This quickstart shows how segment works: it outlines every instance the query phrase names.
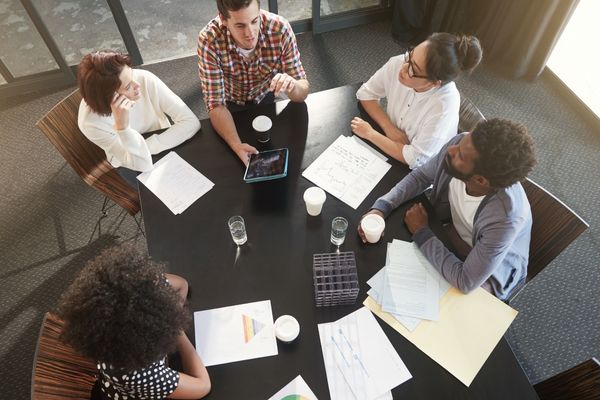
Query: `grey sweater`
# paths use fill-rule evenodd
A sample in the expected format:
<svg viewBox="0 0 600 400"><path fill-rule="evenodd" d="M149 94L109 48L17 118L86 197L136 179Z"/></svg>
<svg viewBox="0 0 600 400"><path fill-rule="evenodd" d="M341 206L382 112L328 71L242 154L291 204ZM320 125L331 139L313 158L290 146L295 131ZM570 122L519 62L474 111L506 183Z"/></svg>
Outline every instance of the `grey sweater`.
<svg viewBox="0 0 600 400"><path fill-rule="evenodd" d="M422 228L413 235L413 239L426 257L448 282L466 294L489 280L495 295L502 300L507 299L513 290L526 279L532 220L530 206L525 193L520 183L515 183L509 187L495 190L485 196L475 214L473 228L473 247L464 262L454 255L435 235L429 227ZM403 179L388 193L377 200L372 207L383 212L386 217L398 206L420 194L433 184L430 200L439 217L450 215L448 191L451 177L446 173L443 167L447 146L458 143L464 135L457 135L444 146L438 154L421 167L413 171Z"/></svg>

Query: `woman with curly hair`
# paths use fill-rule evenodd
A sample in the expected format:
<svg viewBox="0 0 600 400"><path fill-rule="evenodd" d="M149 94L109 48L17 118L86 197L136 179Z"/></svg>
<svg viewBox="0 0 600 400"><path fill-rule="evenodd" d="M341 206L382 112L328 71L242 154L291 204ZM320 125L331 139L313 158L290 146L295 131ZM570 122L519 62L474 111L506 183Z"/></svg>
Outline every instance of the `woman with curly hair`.
<svg viewBox="0 0 600 400"><path fill-rule="evenodd" d="M65 322L62 340L84 355L96 360L99 373L95 393L104 399L161 399L165 398L184 399L204 397L210 390L211 385L208 373L196 351L184 332L190 321L184 302L187 291L187 283L183 278L165 273L162 265L141 254L131 246L120 246L106 250L85 266L79 275L60 299L58 314ZM166 355L177 351L180 355L184 372L180 373L168 367L165 362Z"/></svg>
<svg viewBox="0 0 600 400"><path fill-rule="evenodd" d="M84 56L78 67L78 85L83 98L79 108L78 123L79 127L86 137L105 151L108 160L129 183L136 185L135 177L138 173L152 169L153 165L151 156L172 148L192 137L200 128L200 122L188 106L155 75L148 71L132 68L130 56L111 51L97 51ZM144 138L141 134L166 128L164 132ZM172 126L167 116L173 121Z"/></svg>
<svg viewBox="0 0 600 400"><path fill-rule="evenodd" d="M416 47L408 50L405 54L393 57L370 78L357 92L356 96L364 110L381 128L383 132L378 132L367 122L356 116L351 122L351 129L357 135L371 142L387 154L414 169L433 157L450 138L456 135L459 117L460 95L453 81L462 73L472 71L479 63L482 57L482 50L477 37L445 33L434 33ZM381 98L387 98L387 106L385 111L380 103Z"/></svg>

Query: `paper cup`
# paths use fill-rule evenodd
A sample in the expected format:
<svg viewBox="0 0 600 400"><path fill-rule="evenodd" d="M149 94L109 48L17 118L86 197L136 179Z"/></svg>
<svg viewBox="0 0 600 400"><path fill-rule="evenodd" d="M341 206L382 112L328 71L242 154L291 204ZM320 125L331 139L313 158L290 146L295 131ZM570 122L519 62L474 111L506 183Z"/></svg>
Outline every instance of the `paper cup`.
<svg viewBox="0 0 600 400"><path fill-rule="evenodd" d="M289 315L283 315L276 319L274 325L276 338L283 342L289 343L295 340L298 336L300 331L300 327L298 322L293 316Z"/></svg>
<svg viewBox="0 0 600 400"><path fill-rule="evenodd" d="M252 123L252 126L256 133L257 139L260 143L267 143L270 139L270 132L269 132L272 127L272 122L270 118L263 115L255 117Z"/></svg>
<svg viewBox="0 0 600 400"><path fill-rule="evenodd" d="M369 243L374 243L378 242L385 228L385 220L380 216L376 214L368 214L362 219L361 224L362 229L365 234L366 238Z"/></svg>
<svg viewBox="0 0 600 400"><path fill-rule="evenodd" d="M306 204L306 208L309 215L314 216L319 215L322 209L323 204L326 199L326 194L321 188L317 187L312 187L307 189L304 193L303 197Z"/></svg>

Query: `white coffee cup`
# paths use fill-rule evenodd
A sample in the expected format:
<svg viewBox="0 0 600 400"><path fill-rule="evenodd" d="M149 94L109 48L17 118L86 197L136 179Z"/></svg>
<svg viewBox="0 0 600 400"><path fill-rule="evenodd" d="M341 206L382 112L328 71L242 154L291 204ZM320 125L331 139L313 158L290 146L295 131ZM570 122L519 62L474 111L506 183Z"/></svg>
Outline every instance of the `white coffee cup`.
<svg viewBox="0 0 600 400"><path fill-rule="evenodd" d="M283 342L289 343L295 340L298 336L300 331L300 327L298 322L293 316L289 315L283 315L276 319L274 325L276 338Z"/></svg>
<svg viewBox="0 0 600 400"><path fill-rule="evenodd" d="M306 204L306 208L309 215L313 216L317 216L321 213L322 207L326 199L325 191L318 187L309 187L304 193L303 198Z"/></svg>
<svg viewBox="0 0 600 400"><path fill-rule="evenodd" d="M263 115L259 115L252 121L252 126L255 131L257 136L257 140L261 143L267 143L270 139L270 132L269 132L272 127L272 120L268 117Z"/></svg>
<svg viewBox="0 0 600 400"><path fill-rule="evenodd" d="M385 221L380 215L374 214L368 214L362 219L361 223L361 227L364 233L366 238L369 243L374 243L378 242L385 228Z"/></svg>

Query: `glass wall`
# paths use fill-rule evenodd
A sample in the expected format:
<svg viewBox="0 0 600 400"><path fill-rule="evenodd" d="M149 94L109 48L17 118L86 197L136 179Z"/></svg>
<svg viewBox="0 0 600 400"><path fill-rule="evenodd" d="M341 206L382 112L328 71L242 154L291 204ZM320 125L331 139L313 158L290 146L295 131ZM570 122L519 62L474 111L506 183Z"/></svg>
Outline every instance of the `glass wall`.
<svg viewBox="0 0 600 400"><path fill-rule="evenodd" d="M377 6L380 4L380 0L331 0L327 1L321 1L320 14L322 16L329 16L345 12L350 11Z"/></svg>
<svg viewBox="0 0 600 400"><path fill-rule="evenodd" d="M2 0L0 3L0 54L3 54L2 60L11 73L15 78L42 72L54 70L58 69L58 66L19 0Z"/></svg>
<svg viewBox="0 0 600 400"><path fill-rule="evenodd" d="M295 21L312 18L312 0L300 0L296 1L292 0L278 0L278 14L284 17L289 21Z"/></svg>
<svg viewBox="0 0 600 400"><path fill-rule="evenodd" d="M596 0L581 0L579 3L549 58L547 65L569 88L573 92L600 118L600 86L598 82L596 68L600 63L600 54L592 45L600 35L600 27L597 20L600 13L600 3Z"/></svg>
<svg viewBox="0 0 600 400"><path fill-rule="evenodd" d="M110 9L105 0L84 0L76 1L48 0L32 0L33 3L66 61L70 65L76 65L84 55L96 50L108 49L125 52L125 47Z"/></svg>

